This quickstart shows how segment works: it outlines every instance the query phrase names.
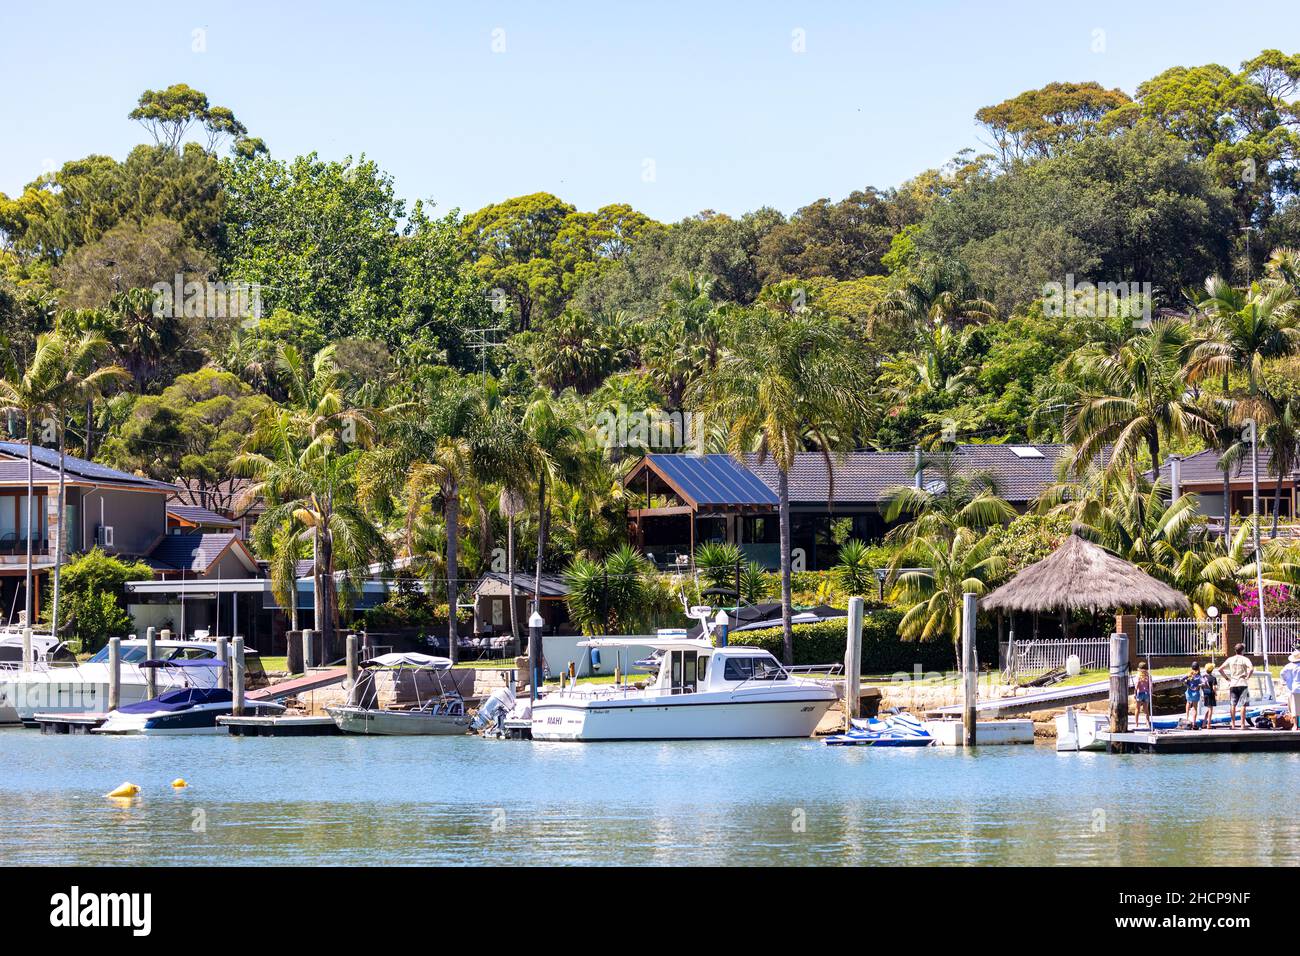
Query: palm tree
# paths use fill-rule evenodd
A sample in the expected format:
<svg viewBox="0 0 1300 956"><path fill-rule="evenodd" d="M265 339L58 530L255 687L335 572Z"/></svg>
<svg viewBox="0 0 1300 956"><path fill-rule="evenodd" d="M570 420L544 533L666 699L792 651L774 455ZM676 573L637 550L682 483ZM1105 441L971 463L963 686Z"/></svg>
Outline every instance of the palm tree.
<svg viewBox="0 0 1300 956"><path fill-rule="evenodd" d="M1261 396L1261 401L1267 412L1267 423L1262 430L1260 438L1271 450L1271 465L1275 477L1274 504L1270 537L1277 538L1284 480L1300 466L1300 397L1292 395L1278 396L1265 391Z"/></svg>
<svg viewBox="0 0 1300 956"><path fill-rule="evenodd" d="M956 467L954 454L949 450L942 454L921 460L930 467L937 467L939 474L939 488L900 486L886 492L882 505L883 517L888 523L910 515L910 520L891 530L887 536L892 540L908 540L920 537L951 538L958 527L980 530L1007 523L1016 516L1015 509L1000 496L996 476L989 472L960 472Z"/></svg>
<svg viewBox="0 0 1300 956"><path fill-rule="evenodd" d="M929 640L946 636L952 641L959 671L962 666L960 654L963 594L983 594L1004 569L1005 560L993 554L995 539L992 534L958 526L950 539L918 537L908 542L896 555L891 563L891 576L896 582L890 598L909 606L899 624L900 634L907 638Z"/></svg>
<svg viewBox="0 0 1300 956"><path fill-rule="evenodd" d="M1297 323L1296 291L1283 282L1264 287L1256 284L1244 292L1216 276L1206 281L1206 293L1196 304L1206 322L1187 345L1186 381L1194 384L1206 378L1220 377L1224 395L1229 395L1230 374L1237 373L1246 375L1249 407L1240 410L1239 418L1260 417L1253 406L1261 387L1264 364L1267 360L1293 355L1300 349L1300 327Z"/></svg>
<svg viewBox="0 0 1300 956"><path fill-rule="evenodd" d="M58 364L58 382L55 386L52 404L59 450L56 552L54 561L51 617L52 634L58 634L61 585L61 568L66 550L66 424L71 409L104 393L110 385L131 378L126 370L116 365L97 367L102 358L111 348L110 343L102 336L92 332L77 334L71 329L56 331L60 348ZM70 323L75 324L77 316L66 316Z"/></svg>
<svg viewBox="0 0 1300 956"><path fill-rule="evenodd" d="M814 439L824 459L829 479L833 482L832 435L848 440L857 434L868 413L865 364L857 354L857 342L841 328L803 311L787 317L762 308L747 311L739 322L729 348L725 349L715 370L699 379L688 392L688 400L706 420L714 418L728 423L726 448L735 457L756 449L760 462L771 457L777 469L785 662L793 662L789 474L807 435Z"/></svg>
<svg viewBox="0 0 1300 956"><path fill-rule="evenodd" d="M881 320L900 320L918 334L941 325L957 328L994 319L997 315L996 305L980 295L964 265L959 260L944 260L925 263L917 275L883 300L873 318L872 325Z"/></svg>
<svg viewBox="0 0 1300 956"><path fill-rule="evenodd" d="M15 354L6 348L0 358L3 363L3 373L0 377L0 411L20 413L23 417L27 450L25 604L26 626L34 626L34 602L33 598L34 558L33 538L35 530L33 451L37 422L55 408L62 385L61 366L64 353L64 342L56 332L38 335L31 360L24 369L18 365Z"/></svg>
<svg viewBox="0 0 1300 956"><path fill-rule="evenodd" d="M1209 437L1213 427L1188 393L1186 380L1178 360L1187 344L1186 326L1167 319L1153 324L1145 333L1126 342L1113 352L1094 352L1073 358L1083 379L1081 391L1066 420L1064 439L1075 446L1074 468L1081 471L1110 447L1110 466L1116 467L1136 461L1144 449L1149 455L1152 480L1159 474L1162 441L1186 438L1190 433Z"/></svg>

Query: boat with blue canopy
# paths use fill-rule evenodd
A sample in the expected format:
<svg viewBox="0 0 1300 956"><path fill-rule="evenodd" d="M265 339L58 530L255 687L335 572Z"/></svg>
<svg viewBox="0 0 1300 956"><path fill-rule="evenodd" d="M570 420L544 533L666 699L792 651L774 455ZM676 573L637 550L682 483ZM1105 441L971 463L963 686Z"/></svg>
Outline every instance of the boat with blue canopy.
<svg viewBox="0 0 1300 956"><path fill-rule="evenodd" d="M209 686L192 686L186 675L205 673L228 666L225 662L214 659L179 659L175 660L147 660L141 663L142 668L166 669L173 674L179 673L182 686L166 691L155 698L124 705L111 712L95 733L106 734L187 734L226 733L225 728L217 725L217 717L232 715L234 703L232 692L226 688ZM245 701L244 710L246 716L270 716L284 712L284 705L271 701Z"/></svg>

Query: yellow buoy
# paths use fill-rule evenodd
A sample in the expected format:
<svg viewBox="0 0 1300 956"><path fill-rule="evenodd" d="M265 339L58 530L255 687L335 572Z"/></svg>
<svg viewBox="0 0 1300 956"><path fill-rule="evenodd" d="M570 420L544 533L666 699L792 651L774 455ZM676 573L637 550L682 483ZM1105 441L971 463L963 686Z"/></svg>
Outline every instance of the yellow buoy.
<svg viewBox="0 0 1300 956"><path fill-rule="evenodd" d="M129 782L124 782L105 796L112 798L123 798L135 796L140 792L139 786Z"/></svg>
<svg viewBox="0 0 1300 956"><path fill-rule="evenodd" d="M188 786L187 782L182 778L178 778L171 782L171 786L176 789L182 789Z"/></svg>

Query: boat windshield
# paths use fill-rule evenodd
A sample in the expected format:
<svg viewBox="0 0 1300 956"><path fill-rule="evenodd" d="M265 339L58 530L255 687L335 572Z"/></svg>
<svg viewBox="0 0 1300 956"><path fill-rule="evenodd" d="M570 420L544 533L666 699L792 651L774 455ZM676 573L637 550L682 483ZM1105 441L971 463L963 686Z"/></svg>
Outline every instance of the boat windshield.
<svg viewBox="0 0 1300 956"><path fill-rule="evenodd" d="M206 659L215 657L214 652L208 648L194 647L158 648L157 659L165 660L186 659ZM141 664L146 658L147 647L142 644L133 644L121 647L121 661L125 664ZM106 646L89 659L89 663L109 663L109 648Z"/></svg>
<svg viewBox="0 0 1300 956"><path fill-rule="evenodd" d="M752 657L729 657L725 660L723 677L727 681L768 680L786 680L788 675L778 662L770 656Z"/></svg>

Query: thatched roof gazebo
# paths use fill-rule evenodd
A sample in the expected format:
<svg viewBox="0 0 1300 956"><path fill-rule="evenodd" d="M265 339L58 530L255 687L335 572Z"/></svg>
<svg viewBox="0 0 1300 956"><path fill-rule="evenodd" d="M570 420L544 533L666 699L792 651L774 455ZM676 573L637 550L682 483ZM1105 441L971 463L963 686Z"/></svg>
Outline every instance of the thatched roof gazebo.
<svg viewBox="0 0 1300 956"><path fill-rule="evenodd" d="M1018 573L1014 578L982 599L980 606L985 611L1045 613L1085 611L1094 613L1112 609L1190 611L1190 603L1184 594L1152 577L1135 565L1072 533L1055 552Z"/></svg>

